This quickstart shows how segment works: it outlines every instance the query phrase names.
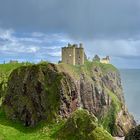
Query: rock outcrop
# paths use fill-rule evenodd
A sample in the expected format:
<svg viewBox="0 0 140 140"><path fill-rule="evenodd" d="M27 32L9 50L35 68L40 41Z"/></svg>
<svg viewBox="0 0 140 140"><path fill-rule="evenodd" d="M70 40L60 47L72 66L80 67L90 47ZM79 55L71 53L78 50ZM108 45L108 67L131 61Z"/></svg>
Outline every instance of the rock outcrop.
<svg viewBox="0 0 140 140"><path fill-rule="evenodd" d="M128 134L126 135L125 140L140 140L140 125L130 130Z"/></svg>
<svg viewBox="0 0 140 140"><path fill-rule="evenodd" d="M82 108L86 109L97 117L99 121L108 132L115 136L122 136L128 132L135 124L133 117L129 114L125 106L120 77L118 70L109 64L105 64L88 62L83 66L73 66L62 64L57 65L53 64L41 64L21 67L13 71L10 76L8 81L7 94L3 103L4 108L7 115L10 119L16 119L20 120L27 126L33 126L39 122L39 121L44 119L50 122L54 121L58 121L64 118L68 118L72 112L78 108Z"/></svg>
<svg viewBox="0 0 140 140"><path fill-rule="evenodd" d="M96 117L92 114L89 114L89 112L87 110L79 109L72 113L66 122L61 129L57 132L56 139L59 140L114 140L112 136L100 126L98 125L98 121Z"/></svg>

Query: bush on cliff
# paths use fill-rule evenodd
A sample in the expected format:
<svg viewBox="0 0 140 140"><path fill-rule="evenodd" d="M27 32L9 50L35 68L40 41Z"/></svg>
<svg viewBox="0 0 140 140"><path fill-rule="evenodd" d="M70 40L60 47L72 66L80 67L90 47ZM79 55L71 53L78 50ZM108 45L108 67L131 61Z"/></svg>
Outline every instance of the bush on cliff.
<svg viewBox="0 0 140 140"><path fill-rule="evenodd" d="M113 140L112 136L100 126L98 124L97 118L93 115L89 114L89 112L87 110L79 109L73 113L64 125L57 133L57 139L60 140Z"/></svg>

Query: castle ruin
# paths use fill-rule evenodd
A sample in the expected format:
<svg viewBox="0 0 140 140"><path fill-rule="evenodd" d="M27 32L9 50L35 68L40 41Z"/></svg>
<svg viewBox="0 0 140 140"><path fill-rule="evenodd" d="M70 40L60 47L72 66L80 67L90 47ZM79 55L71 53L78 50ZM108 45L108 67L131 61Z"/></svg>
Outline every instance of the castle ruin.
<svg viewBox="0 0 140 140"><path fill-rule="evenodd" d="M84 65L84 63L87 59L86 55L84 51L83 44L81 43L80 42L79 46L76 44L72 44L74 45L68 44L68 45L67 47L63 47L62 50L62 61L59 61L66 64L77 65ZM99 59L101 58L97 55L95 55L94 59L95 61L99 61L101 63L105 64L109 64L110 62L110 57L108 56L104 57L106 58Z"/></svg>
<svg viewBox="0 0 140 140"><path fill-rule="evenodd" d="M109 64L110 62L110 58L111 57L107 56L106 57L101 59L100 62L104 64Z"/></svg>
<svg viewBox="0 0 140 140"><path fill-rule="evenodd" d="M83 65L85 60L85 56L84 49L82 44L79 44L79 46L76 44L72 45L70 44L69 43L67 47L63 47L62 50L62 63L70 64L75 65Z"/></svg>

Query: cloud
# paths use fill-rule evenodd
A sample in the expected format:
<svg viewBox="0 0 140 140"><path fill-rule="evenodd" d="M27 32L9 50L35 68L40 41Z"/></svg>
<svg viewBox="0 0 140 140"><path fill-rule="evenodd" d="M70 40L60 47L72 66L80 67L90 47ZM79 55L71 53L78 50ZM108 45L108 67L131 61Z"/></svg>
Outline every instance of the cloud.
<svg viewBox="0 0 140 140"><path fill-rule="evenodd" d="M89 53L90 53L89 55L93 54L91 53L96 53L102 55L110 55L116 57L129 57L130 59L134 57L139 57L140 55L140 50L139 48L140 44L140 40L128 40L130 39L126 40L122 39L110 40L104 40L100 39L99 41L98 39L96 40L90 41L85 43L88 47L86 48Z"/></svg>
<svg viewBox="0 0 140 140"><path fill-rule="evenodd" d="M51 56L58 57L61 57L61 51L57 51L59 52L55 52L47 53Z"/></svg>
<svg viewBox="0 0 140 140"><path fill-rule="evenodd" d="M108 55L111 57L111 63L118 67L119 68L140 68L140 47L140 40L130 39L117 39L113 40L97 39L96 40L90 41L86 41L85 44L86 47L85 48L87 53L90 58L93 58L94 55L97 54L101 57Z"/></svg>
<svg viewBox="0 0 140 140"><path fill-rule="evenodd" d="M61 47L62 47L67 44L68 39L67 36L60 34L45 34L40 32L32 33L20 33L20 35L12 29L0 29L0 57L1 61L5 61L5 60L9 61L11 59L16 59L20 61L32 61L36 62L42 59L51 61L55 61L55 62L59 60L61 56ZM70 39L69 40L70 42Z"/></svg>
<svg viewBox="0 0 140 140"><path fill-rule="evenodd" d="M36 43L36 40L34 39L30 40L30 37L28 40L25 38L19 38L15 36L14 35L14 31L10 29L8 30L4 30L0 29L0 52L7 53L7 52L14 53L36 53L39 49L39 47L35 46L30 43L26 44L26 41L27 43L29 39L31 43L31 41L35 43Z"/></svg>
<svg viewBox="0 0 140 140"><path fill-rule="evenodd" d="M33 0L26 0L22 1L18 0L0 0L0 58L1 60L13 58L23 60L30 60L37 61L41 59L52 61L57 61L60 59L61 51L61 47L65 46L68 42L73 43L77 43L84 42L86 52L89 57L93 57L95 53L101 56L110 55L112 59L112 63L120 67L124 66L129 67L136 67L137 64L140 68L140 27L139 29L140 21L139 15L140 11L140 1L136 0L79 0L72 0L68 1L64 0L41 0L37 1Z"/></svg>
<svg viewBox="0 0 140 140"><path fill-rule="evenodd" d="M13 0L14 1L4 0L5 1L0 0L0 26L7 28L13 28L20 31L28 31L33 32L33 31L49 33L56 33L61 32L66 33L74 39L84 39L107 38L126 38L135 37L139 36L140 32L140 27L139 29L140 21L139 15L140 11L140 1L136 0L109 0L105 1L101 0L72 0L68 1L64 0L41 0L37 1L31 0L23 0L25 1Z"/></svg>

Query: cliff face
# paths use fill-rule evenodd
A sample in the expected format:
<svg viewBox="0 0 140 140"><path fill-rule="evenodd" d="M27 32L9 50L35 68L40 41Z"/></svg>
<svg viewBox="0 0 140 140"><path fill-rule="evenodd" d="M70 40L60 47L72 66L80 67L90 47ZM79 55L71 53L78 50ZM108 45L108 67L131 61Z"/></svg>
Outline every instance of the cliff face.
<svg viewBox="0 0 140 140"><path fill-rule="evenodd" d="M4 108L6 113L9 118L21 120L26 126L33 126L39 122L39 121L44 119L50 122L54 121L58 121L64 118L68 118L72 112L79 108L83 108L94 114L98 119L105 129L113 135L122 136L127 133L129 129L133 127L135 123L132 117L128 112L125 106L120 77L118 70L111 65L106 65L98 63L87 62L84 66L73 66L62 64L58 65L50 64L42 64L30 66L21 67L13 71L9 78L8 85L7 94L3 103Z"/></svg>
<svg viewBox="0 0 140 140"><path fill-rule="evenodd" d="M125 135L125 140L139 140L140 138L140 125L138 125L138 126L130 130L126 136Z"/></svg>

